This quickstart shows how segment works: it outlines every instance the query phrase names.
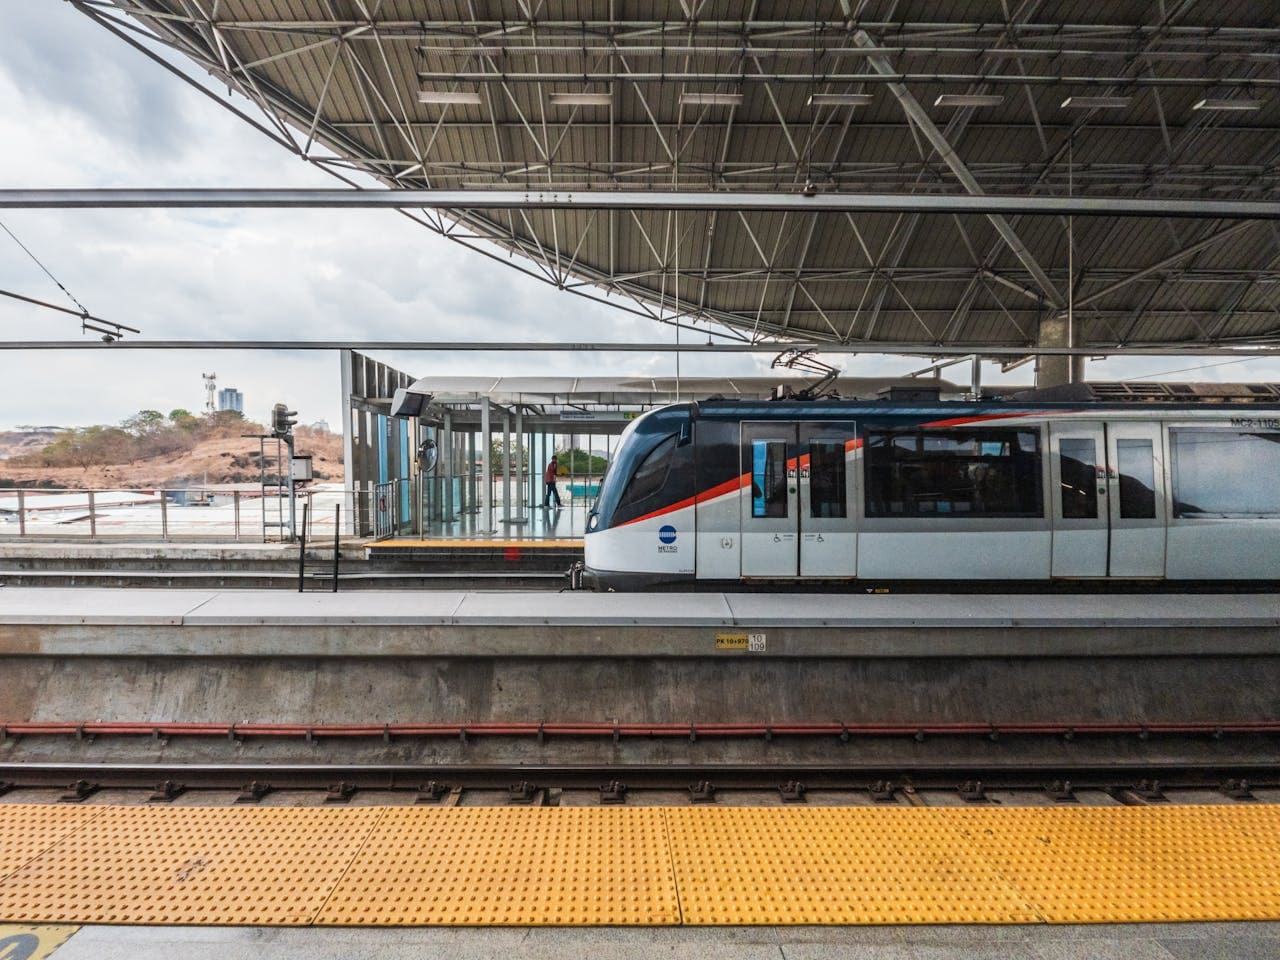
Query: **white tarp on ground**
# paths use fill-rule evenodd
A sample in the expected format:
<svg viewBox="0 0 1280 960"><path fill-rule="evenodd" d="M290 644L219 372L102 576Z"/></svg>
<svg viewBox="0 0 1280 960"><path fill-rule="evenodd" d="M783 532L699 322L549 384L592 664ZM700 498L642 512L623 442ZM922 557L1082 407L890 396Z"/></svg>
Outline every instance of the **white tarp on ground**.
<svg viewBox="0 0 1280 960"><path fill-rule="evenodd" d="M87 510L89 506L89 491L63 491L55 493L45 493L37 489L23 491L23 509L29 514L35 512L75 510ZM158 491L94 491L94 509L157 503L161 499ZM16 513L19 508L19 496L15 491L0 494L0 513Z"/></svg>

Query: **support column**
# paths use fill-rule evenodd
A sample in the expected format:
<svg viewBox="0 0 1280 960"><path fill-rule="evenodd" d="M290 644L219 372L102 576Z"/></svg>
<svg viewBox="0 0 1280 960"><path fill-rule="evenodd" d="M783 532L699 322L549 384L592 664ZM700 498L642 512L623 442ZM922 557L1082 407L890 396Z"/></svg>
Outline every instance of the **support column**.
<svg viewBox="0 0 1280 960"><path fill-rule="evenodd" d="M353 429L354 412L351 404L353 388L353 358L351 349L344 349L339 352L340 360L341 406L343 438L343 482L344 488L342 509L344 514L344 529L346 533L353 536L358 534L357 514L358 496L354 493L356 482L356 468Z"/></svg>
<svg viewBox="0 0 1280 960"><path fill-rule="evenodd" d="M514 524L524 524L528 522L524 506L524 484L522 464L522 460L527 460L527 451L524 445L523 412L522 404L517 401L515 413L514 448L515 486L515 515L510 522Z"/></svg>
<svg viewBox="0 0 1280 960"><path fill-rule="evenodd" d="M1084 356L1040 355L1036 362L1036 388L1043 388L1083 381ZM1068 317L1065 313L1056 313L1044 317L1038 326L1037 347L1069 347L1074 345L1071 327Z"/></svg>
<svg viewBox="0 0 1280 960"><path fill-rule="evenodd" d="M492 532L492 476L490 468L492 432L490 402L487 396L481 399L481 432L479 440L481 448L479 452L479 499L480 517L477 527L478 531L487 534Z"/></svg>
<svg viewBox="0 0 1280 960"><path fill-rule="evenodd" d="M476 463L476 435L473 428L467 432L465 439L464 453L466 461L465 475L468 490L466 495L467 503L467 512L473 514L477 512L477 505L479 493L478 486L475 481Z"/></svg>
<svg viewBox="0 0 1280 960"><path fill-rule="evenodd" d="M504 413L502 424L501 464L502 474L502 523L507 524L512 523L511 496L512 492L511 475L511 419L509 413Z"/></svg>
<svg viewBox="0 0 1280 960"><path fill-rule="evenodd" d="M443 415L439 436L437 451L437 465L436 474L439 480L441 507L441 521L445 523L450 522L454 519L454 511L453 478L454 472L452 416L450 412L446 410Z"/></svg>

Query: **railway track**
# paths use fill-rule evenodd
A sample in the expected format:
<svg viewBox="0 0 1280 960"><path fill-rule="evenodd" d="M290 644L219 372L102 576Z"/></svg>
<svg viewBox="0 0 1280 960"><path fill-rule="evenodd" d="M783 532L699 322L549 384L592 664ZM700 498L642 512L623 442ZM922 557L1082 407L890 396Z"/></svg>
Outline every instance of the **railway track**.
<svg viewBox="0 0 1280 960"><path fill-rule="evenodd" d="M91 802L135 803L184 802L310 804L359 801L381 804L517 805L674 804L776 805L783 802L828 805L892 804L917 806L1086 804L1123 805L1280 802L1280 765L1157 766L1123 763L1087 767L1031 766L1019 770L938 765L916 768L880 764L837 769L828 766L790 765L775 768L681 765L455 767L413 764L150 763L0 762L0 803Z"/></svg>

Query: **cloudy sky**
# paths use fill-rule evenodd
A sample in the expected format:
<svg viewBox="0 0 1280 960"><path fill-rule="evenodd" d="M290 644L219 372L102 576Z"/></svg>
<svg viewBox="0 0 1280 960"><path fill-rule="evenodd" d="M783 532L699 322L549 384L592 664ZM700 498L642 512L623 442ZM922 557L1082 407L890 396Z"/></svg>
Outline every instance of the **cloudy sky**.
<svg viewBox="0 0 1280 960"><path fill-rule="evenodd" d="M5 211L2 220L88 309L99 316L140 328L148 338L608 340L671 341L672 329L557 290L438 237L393 211ZM138 186L334 187L335 180L292 156L64 3L45 1L7 5L0 39L0 182L9 187L110 187ZM262 417L277 399L300 410L300 420L339 422L338 357L327 353L243 352L56 352L24 354L0 350L0 425L113 423L142 408L199 408L203 401L201 372L217 372L220 385L241 388L249 415ZM674 355L461 354L417 353L379 356L412 374L673 375ZM76 318L0 299L0 339L82 339ZM0 288L63 303L63 295L9 237L0 232ZM686 356L680 363L686 375L740 375L767 371L768 356ZM1090 378L1118 379L1222 361L1161 358L1092 364ZM1274 360L1199 369L1173 379L1280 379ZM896 374L920 365L919 360L869 357L839 361L852 374Z"/></svg>

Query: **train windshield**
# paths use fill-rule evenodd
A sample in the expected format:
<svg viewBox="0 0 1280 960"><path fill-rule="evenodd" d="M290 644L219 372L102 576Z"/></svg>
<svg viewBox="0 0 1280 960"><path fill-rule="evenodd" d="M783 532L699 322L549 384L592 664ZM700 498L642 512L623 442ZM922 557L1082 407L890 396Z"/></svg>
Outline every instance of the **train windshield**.
<svg viewBox="0 0 1280 960"><path fill-rule="evenodd" d="M686 403L648 412L631 422L620 435L613 459L602 483L599 495L588 522L588 533L607 526L614 513L623 502L635 503L638 498L659 488L665 478L671 450L678 444L680 431L688 425L690 408Z"/></svg>

